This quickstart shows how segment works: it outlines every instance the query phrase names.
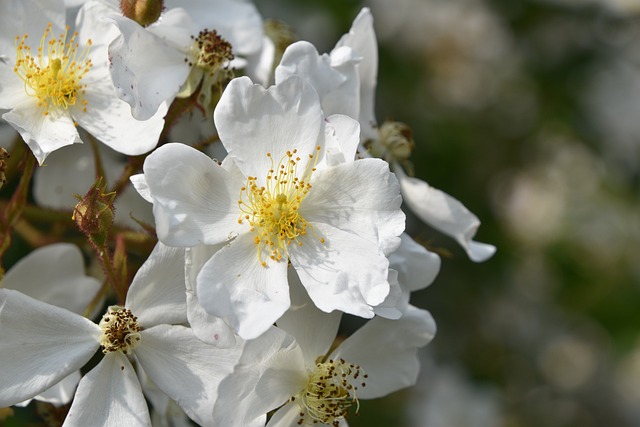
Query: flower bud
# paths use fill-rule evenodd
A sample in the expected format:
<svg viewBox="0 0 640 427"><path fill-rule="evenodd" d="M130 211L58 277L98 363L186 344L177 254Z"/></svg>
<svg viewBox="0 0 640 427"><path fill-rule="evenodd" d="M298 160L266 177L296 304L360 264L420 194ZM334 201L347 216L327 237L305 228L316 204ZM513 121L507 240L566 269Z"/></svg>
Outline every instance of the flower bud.
<svg viewBox="0 0 640 427"><path fill-rule="evenodd" d="M6 182L6 178L5 173L7 166L6 161L10 156L10 154L4 148L0 147L0 189Z"/></svg>
<svg viewBox="0 0 640 427"><path fill-rule="evenodd" d="M99 179L89 190L84 197L80 198L74 209L72 218L76 223L78 227L96 246L101 247L105 245L110 229L115 217L115 208L113 203L116 192L104 194L105 187L101 179Z"/></svg>
<svg viewBox="0 0 640 427"><path fill-rule="evenodd" d="M144 27L148 26L157 21L164 9L164 4L163 0L120 0L120 8L123 15L135 21Z"/></svg>

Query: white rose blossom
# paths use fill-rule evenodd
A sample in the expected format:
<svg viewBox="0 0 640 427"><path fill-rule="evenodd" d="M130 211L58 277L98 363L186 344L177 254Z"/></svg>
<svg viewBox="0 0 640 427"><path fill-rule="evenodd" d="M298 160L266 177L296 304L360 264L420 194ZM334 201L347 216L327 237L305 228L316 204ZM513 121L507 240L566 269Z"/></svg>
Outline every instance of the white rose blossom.
<svg viewBox="0 0 640 427"><path fill-rule="evenodd" d="M221 76L227 68L241 68L247 63L241 57L258 54L263 40L262 19L254 5L248 0L192 0L188 2L181 1L165 2L167 8L156 22L144 28L129 18L113 14L117 9L108 10L103 6L105 13L118 29L119 34L109 47L111 62L111 75L119 96L131 106L133 116L143 121L152 116L164 101L170 102L177 96L183 97L191 95L202 81L201 103L205 108L212 104L212 88L222 80Z"/></svg>
<svg viewBox="0 0 640 427"><path fill-rule="evenodd" d="M76 126L81 126L97 139L119 152L129 155L137 155L150 151L156 144L164 123L165 104L149 121L141 122L134 119L127 104L118 99L108 73L107 48L109 34L99 31L100 25L80 10L77 23L78 32L71 35L65 27L65 9L62 0L49 1L44 4L35 0L8 0L3 3L3 13L0 17L0 55L4 56L0 64L0 73L3 77L0 87L0 109L9 110L1 116L17 130L33 152L39 163L43 163L48 154L63 146L82 142Z"/></svg>
<svg viewBox="0 0 640 427"><path fill-rule="evenodd" d="M422 220L455 240L464 248L471 260L481 262L491 257L496 252L494 246L472 240L480 224L478 218L456 199L421 180L407 175L400 163L407 159L411 150L409 141L401 135L403 128L394 123L378 128L375 116L375 91L377 83L378 54L376 37L373 26L373 18L369 9L365 7L355 19L349 32L343 36L329 54L319 55L314 46L307 42L297 42L287 48L275 72L276 83L294 75L304 78L314 86L320 95L325 115L346 114L360 121L362 142L376 155L388 161L399 179L404 200L410 209ZM361 154L367 155L366 148Z"/></svg>
<svg viewBox="0 0 640 427"><path fill-rule="evenodd" d="M217 386L224 375L232 370L240 354L241 344L229 349L217 349L198 340L189 329L180 324L187 322L184 289L184 250L158 244L145 264L140 268L129 290L124 306L111 306L98 325L83 317L67 310L35 300L19 292L5 289L0 289L0 340L2 344L0 359L4 373L0 378L0 407L8 406L35 396L86 364L101 346L105 357L81 379L64 425L81 427L103 425L150 426L150 419L146 401L130 358L140 365L154 384L178 404L195 421L202 425L211 425L211 408L217 396Z"/></svg>
<svg viewBox="0 0 640 427"><path fill-rule="evenodd" d="M404 223L398 184L385 162L374 158L335 164L332 154L343 155L330 147L339 140L351 147L348 159L353 159L359 138L357 123L345 116L324 118L315 90L298 78L292 78L266 90L242 76L233 80L223 94L214 116L221 140L229 154L221 165L196 150L180 144L168 144L155 151L145 161L143 178L137 177L132 180L152 202L159 239L168 245L192 247L201 243L213 245L228 241L203 267L197 279L198 299L208 312L227 321L245 340L261 335L289 306L286 273L289 261L316 305L324 311L340 310L363 317L373 317L373 307L381 303L389 293L387 254L398 246Z"/></svg>
<svg viewBox="0 0 640 427"><path fill-rule="evenodd" d="M218 401L214 407L214 417L218 425L241 426L272 410L277 409L267 424L268 427L292 427L299 425L347 426L346 418L358 409L359 399L374 399L415 384L420 368L417 350L430 342L436 331L435 322L427 311L410 306L398 321L375 317L332 350L342 312L325 313L317 309L304 293L301 286L292 280L292 308L278 320L277 325L255 340L248 342L241 358L233 373L221 382L219 392L243 402L242 408L228 407Z"/></svg>

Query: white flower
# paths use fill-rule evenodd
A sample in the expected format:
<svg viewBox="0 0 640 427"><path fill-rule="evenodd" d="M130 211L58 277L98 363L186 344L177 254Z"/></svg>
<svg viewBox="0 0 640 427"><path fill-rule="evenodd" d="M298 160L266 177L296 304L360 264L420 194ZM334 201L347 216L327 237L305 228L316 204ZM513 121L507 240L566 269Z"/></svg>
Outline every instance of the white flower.
<svg viewBox="0 0 640 427"><path fill-rule="evenodd" d="M293 307L278 322L278 328L272 328L261 337L248 343L234 372L220 383L220 393L233 396L244 404L239 408L228 408L218 403L213 407L217 425L238 426L280 406L267 425L271 427L279 426L314 425L346 426L346 417L358 411L358 399L374 399L415 384L419 370L417 349L427 344L435 335L435 324L429 312L410 306L400 320L391 320L375 317L331 351L341 317L339 312L327 314L318 310L309 302L300 303L299 291L292 290Z"/></svg>
<svg viewBox="0 0 640 427"><path fill-rule="evenodd" d="M217 396L217 386L222 377L232 369L239 356L241 346L223 350L206 345L196 338L188 328L177 325L186 321L184 289L184 250L158 245L136 275L127 296L125 307L111 306L98 325L85 318L63 309L37 301L17 291L0 289L0 339L3 344L0 354L0 362L7 375L0 376L0 406L7 406L34 396L84 365L100 346L105 356L79 383L65 426L113 425L150 426L148 409L137 377L129 357L134 358L157 387L178 403L193 420L204 425L211 425L211 408Z"/></svg>
<svg viewBox="0 0 640 427"><path fill-rule="evenodd" d="M166 106L162 107L161 112L146 122L139 122L132 117L127 104L118 99L109 79L106 46L100 32L91 33L95 28L82 12L78 17L78 33L69 34L64 25L64 5L62 1L53 1L44 6L35 0L13 1L8 3L9 11L4 10L0 18L0 54L7 55L0 63L0 69L3 79L0 89L0 108L10 110L1 116L18 130L41 165L49 153L63 146L82 142L75 126L80 126L102 142L119 152L129 155L142 154L154 148L163 125Z"/></svg>
<svg viewBox="0 0 640 427"><path fill-rule="evenodd" d="M200 103L206 108L213 103L212 94L213 87L221 82L228 67L242 67L247 63L239 58L234 60L235 55L243 56L257 54L261 47L263 37L262 20L255 6L248 0L192 0L188 2L176 1L166 3L167 9L156 22L144 28L127 17L113 15L109 18L117 27L119 35L109 47L109 54L112 62L111 75L119 96L131 106L134 117L143 120L153 116L163 101L171 102L177 94L182 97L191 95L202 81Z"/></svg>
<svg viewBox="0 0 640 427"><path fill-rule="evenodd" d="M8 271L2 280L1 284L2 288L17 290L33 298L71 311L78 314L84 313L100 288L100 282L96 279L85 275L82 254L76 246L64 243L59 243L36 249L23 258ZM58 383L32 398L51 403L57 406L67 404L72 398L80 378L80 373L76 371ZM29 403L30 399L20 404L25 405Z"/></svg>
<svg viewBox="0 0 640 427"><path fill-rule="evenodd" d="M341 38L329 55L319 55L313 46L305 42L294 43L287 48L275 73L277 83L293 75L297 75L309 81L319 93L325 114L345 114L358 119L361 126L361 138L370 153L387 160L400 181L404 201L420 219L442 232L454 238L462 246L473 261L480 262L490 258L497 250L494 246L472 241L480 224L479 219L457 200L419 179L407 176L401 163L407 160L411 152L413 141L402 135L406 128L395 124L378 128L374 112L375 91L377 80L378 57L376 36L373 27L373 18L368 8L364 8L355 19L349 32Z"/></svg>
<svg viewBox="0 0 640 427"><path fill-rule="evenodd" d="M292 78L266 90L244 77L232 81L222 96L214 116L221 140L229 153L221 166L200 152L183 145L169 144L159 148L146 159L144 167L144 185L148 186L147 196L153 200L157 231L160 240L169 245L192 247L201 243L212 245L228 241L203 267L197 280L197 297L208 312L227 321L245 339L254 338L267 329L289 306L286 272L289 261L318 307L325 311L340 310L364 317L373 317L372 307L382 302L389 292L387 253L397 247L404 223L398 184L385 162L373 158L334 165L329 144L336 139L332 132L349 142L351 152L348 158L353 159L359 138L357 123L345 116L324 119L316 92L299 78Z"/></svg>

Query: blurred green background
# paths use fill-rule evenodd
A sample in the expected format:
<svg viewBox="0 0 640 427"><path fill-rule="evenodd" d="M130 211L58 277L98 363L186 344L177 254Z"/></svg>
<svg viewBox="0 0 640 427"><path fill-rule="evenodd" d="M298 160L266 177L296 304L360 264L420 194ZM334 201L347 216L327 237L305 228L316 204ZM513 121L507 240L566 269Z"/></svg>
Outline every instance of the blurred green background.
<svg viewBox="0 0 640 427"><path fill-rule="evenodd" d="M414 295L413 304L431 311L439 327L435 340L421 352L423 370L417 387L375 402L361 402L360 416L350 419L351 426L480 427L640 426L640 120L640 2L632 0L537 0L378 0L364 1L331 0L297 1L256 2L266 18L279 18L292 25L300 38L315 43L320 52L328 52L364 5L372 9L381 51L376 109L379 123L388 117L411 125L417 146L412 159L417 176L460 200L483 221L476 240L497 245L498 253L486 263L474 264L454 242L408 215L409 231L416 239L443 254L442 272L431 287Z"/></svg>

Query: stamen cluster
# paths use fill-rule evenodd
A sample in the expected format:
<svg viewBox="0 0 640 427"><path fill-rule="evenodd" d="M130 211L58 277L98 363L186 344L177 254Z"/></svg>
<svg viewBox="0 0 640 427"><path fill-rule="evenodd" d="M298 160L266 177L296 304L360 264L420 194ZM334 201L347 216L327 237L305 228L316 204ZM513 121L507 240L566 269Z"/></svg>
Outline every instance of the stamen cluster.
<svg viewBox="0 0 640 427"><path fill-rule="evenodd" d="M368 377L358 365L347 363L344 359L330 360L323 362L318 362L314 370L311 374L304 390L292 398L305 410L300 413L299 425L320 423L338 427L341 420L346 418L352 405L356 403L356 415L359 408L359 402L357 396L358 385L365 387L365 382L359 382L360 378L364 379Z"/></svg>
<svg viewBox="0 0 640 427"><path fill-rule="evenodd" d="M80 81L93 65L88 57L91 40L89 40L82 50L76 40L78 36L78 32L74 32L68 43L66 41L69 27L56 39L52 38L52 24L48 24L41 39L36 55L32 55L31 48L26 44L27 34L16 37L16 60L14 71L24 83L26 93L38 99L38 106L42 107L45 115L49 114L51 108L67 108L74 105L79 101L86 113L87 100L81 99L87 86Z"/></svg>
<svg viewBox="0 0 640 427"><path fill-rule="evenodd" d="M224 63L233 59L234 57L231 44L223 38L214 30L210 31L206 29L199 32L197 36L191 36L195 43L193 48L196 52L196 56L195 65L207 71L212 75L221 68ZM194 62L189 62L190 67L194 65Z"/></svg>
<svg viewBox="0 0 640 427"><path fill-rule="evenodd" d="M141 339L140 332L141 328L137 321L137 317L133 315L131 311L121 306L110 306L107 312L100 321L99 325L102 329L103 333L100 339L100 343L103 348L103 354L110 352L121 351L125 354L129 354L139 343Z"/></svg>
<svg viewBox="0 0 640 427"><path fill-rule="evenodd" d="M277 166L274 165L271 153L266 153L272 165L267 174L265 186L258 186L256 177L249 176L246 186L242 187L238 204L242 213L238 221L241 225L245 219L257 234L254 240L257 246L262 265L266 267L266 262L261 259L261 251L264 247L271 252L269 256L272 260L279 261L284 257L288 257L288 246L293 242L302 245L298 238L307 234L308 223L299 212L300 205L312 187L309 182L311 175L315 169L320 149L318 145L314 154L309 154L304 172L299 176L298 169L301 159L297 154L297 150L289 151L280 159ZM319 240L324 244L324 239Z"/></svg>

